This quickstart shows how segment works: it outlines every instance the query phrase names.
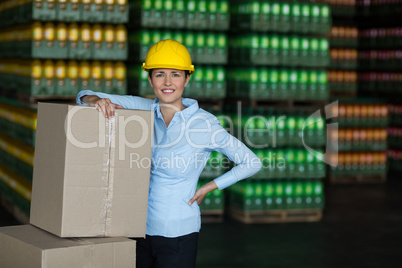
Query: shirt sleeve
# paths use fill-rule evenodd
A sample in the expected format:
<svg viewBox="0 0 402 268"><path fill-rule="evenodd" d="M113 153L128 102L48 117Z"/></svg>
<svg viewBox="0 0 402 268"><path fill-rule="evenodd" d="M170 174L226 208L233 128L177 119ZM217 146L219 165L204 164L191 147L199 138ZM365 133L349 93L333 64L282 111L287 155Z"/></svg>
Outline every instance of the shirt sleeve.
<svg viewBox="0 0 402 268"><path fill-rule="evenodd" d="M152 105L154 102L154 100L140 97L136 96L124 95L116 95L99 92L95 92L90 90L84 90L79 92L76 98L76 103L80 105L86 106L88 105L81 101L81 97L88 95L95 95L101 98L106 98L110 99L112 103L120 105L124 108L127 109L148 110L152 110Z"/></svg>
<svg viewBox="0 0 402 268"><path fill-rule="evenodd" d="M236 163L236 166L229 171L214 180L219 190L224 189L241 180L250 177L259 171L262 167L261 160L246 146L240 141L229 133L218 123L213 123L211 127L212 133L208 149L212 151L217 151L227 156L232 161Z"/></svg>

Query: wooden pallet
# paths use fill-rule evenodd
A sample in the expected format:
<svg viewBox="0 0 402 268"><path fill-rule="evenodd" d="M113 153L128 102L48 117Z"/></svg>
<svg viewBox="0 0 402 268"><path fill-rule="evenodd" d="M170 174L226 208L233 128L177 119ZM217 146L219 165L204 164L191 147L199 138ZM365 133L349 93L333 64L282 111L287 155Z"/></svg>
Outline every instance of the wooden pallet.
<svg viewBox="0 0 402 268"><path fill-rule="evenodd" d="M369 183L383 183L387 180L387 176L384 172L384 174L351 174L339 175L331 174L329 175L329 179L332 184L348 184Z"/></svg>
<svg viewBox="0 0 402 268"><path fill-rule="evenodd" d="M29 222L29 217L17 207L13 205L9 202L3 197L0 196L0 205L7 211L11 214L22 224L28 224Z"/></svg>
<svg viewBox="0 0 402 268"><path fill-rule="evenodd" d="M266 211L244 211L238 208L232 207L229 210L229 214L232 218L237 220L243 223L249 224L260 223L275 223L298 222L315 222L321 220L323 215L322 210L313 209L297 210L282 210L274 211L276 210Z"/></svg>
<svg viewBox="0 0 402 268"><path fill-rule="evenodd" d="M201 222L204 223L222 223L224 218L224 213L223 209L221 210L202 210L201 213Z"/></svg>

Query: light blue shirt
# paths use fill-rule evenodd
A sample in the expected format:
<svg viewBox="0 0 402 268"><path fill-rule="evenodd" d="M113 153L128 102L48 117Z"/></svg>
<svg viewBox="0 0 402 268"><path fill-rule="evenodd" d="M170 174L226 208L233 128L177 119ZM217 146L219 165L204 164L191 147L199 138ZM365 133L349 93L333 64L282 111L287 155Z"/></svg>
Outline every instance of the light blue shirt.
<svg viewBox="0 0 402 268"><path fill-rule="evenodd" d="M127 109L134 109L155 111L154 129L151 168L146 234L168 237L176 237L185 235L195 232L199 232L201 225L199 205L195 201L190 207L188 203L195 193L199 176L205 166L211 151L217 151L224 154L237 165L232 169L214 180L217 186L221 190L241 180L251 176L260 170L262 166L259 158L241 142L226 131L215 116L200 108L196 100L185 98L181 99L185 110L176 113L167 128L160 110L160 104L158 99L153 100L134 96L125 96L113 95L86 90L80 92L77 96L77 104L86 105L79 99L86 95L96 95L101 98L109 98L112 103L118 104Z"/></svg>

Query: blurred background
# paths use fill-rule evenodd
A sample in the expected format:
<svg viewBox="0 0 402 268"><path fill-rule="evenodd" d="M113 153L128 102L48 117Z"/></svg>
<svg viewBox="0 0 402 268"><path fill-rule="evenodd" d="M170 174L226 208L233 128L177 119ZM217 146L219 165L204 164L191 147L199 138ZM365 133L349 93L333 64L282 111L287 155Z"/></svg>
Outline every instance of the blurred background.
<svg viewBox="0 0 402 268"><path fill-rule="evenodd" d="M398 267L402 229L400 172L402 165L402 1L376 0L270 1L219 0L3 0L0 6L0 226L28 223L29 219L37 108L37 102L75 103L75 96L81 90L89 89L106 93L136 95L153 99L153 91L141 66L150 47L159 40L174 39L184 44L191 54L195 72L184 92L184 97L197 99L201 107L217 116L224 127L251 148L263 162L264 168L254 176L222 191L215 190L206 197L201 206L203 223L200 239L197 267L385 267ZM199 186L219 176L230 169L231 165L224 155L213 152L200 178Z"/></svg>

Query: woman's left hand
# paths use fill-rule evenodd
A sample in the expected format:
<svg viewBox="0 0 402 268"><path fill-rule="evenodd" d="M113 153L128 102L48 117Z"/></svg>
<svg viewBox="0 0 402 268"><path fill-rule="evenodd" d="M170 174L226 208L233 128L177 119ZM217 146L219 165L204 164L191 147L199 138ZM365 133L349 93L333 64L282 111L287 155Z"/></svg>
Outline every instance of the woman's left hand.
<svg viewBox="0 0 402 268"><path fill-rule="evenodd" d="M214 181L212 181L202 186L196 191L194 195L191 199L188 204L191 206L194 202L195 201L197 201L198 205L200 204L208 193L218 188Z"/></svg>

